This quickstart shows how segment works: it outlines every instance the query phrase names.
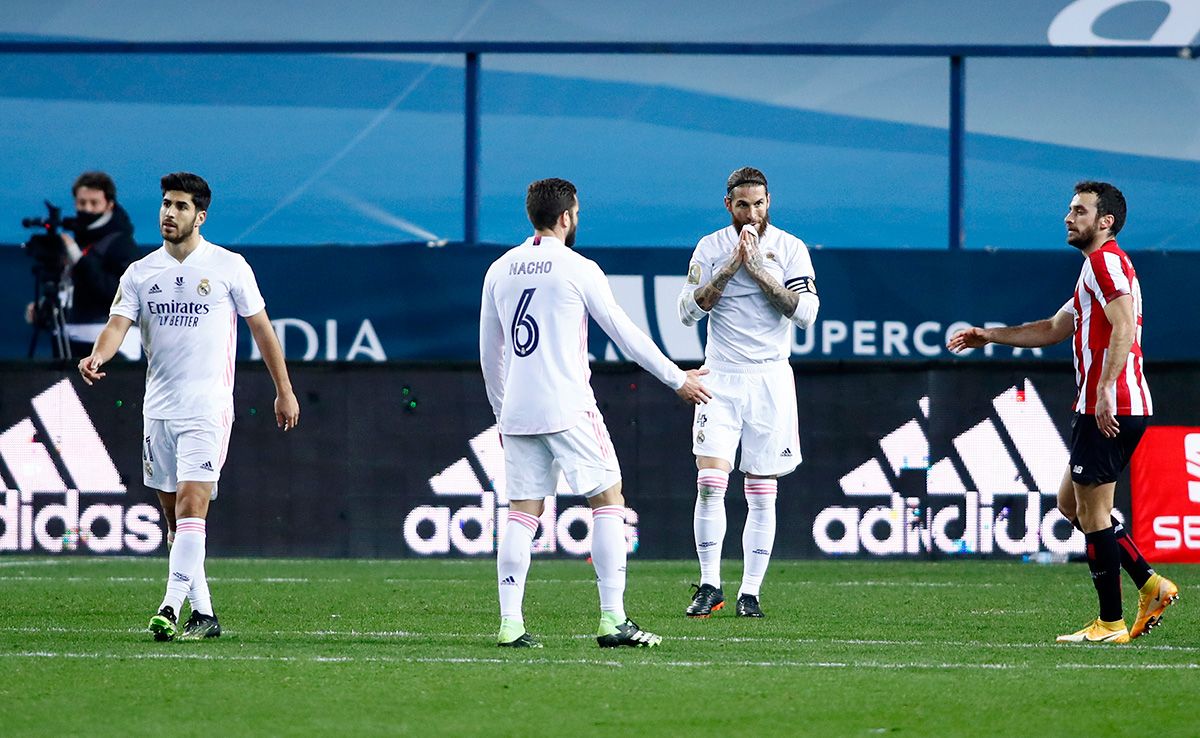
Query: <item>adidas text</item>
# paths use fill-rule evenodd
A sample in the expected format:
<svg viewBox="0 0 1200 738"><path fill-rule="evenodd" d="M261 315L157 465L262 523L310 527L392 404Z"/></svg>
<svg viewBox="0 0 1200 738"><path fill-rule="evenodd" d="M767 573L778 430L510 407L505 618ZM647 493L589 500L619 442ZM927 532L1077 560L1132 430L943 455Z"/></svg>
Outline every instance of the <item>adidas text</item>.
<svg viewBox="0 0 1200 738"><path fill-rule="evenodd" d="M64 427L86 429L69 436L70 443L47 442L30 415L0 433L0 458L13 476L16 490L0 490L0 551L29 552L37 550L52 553L75 550L97 553L151 553L163 543L159 507L143 503L126 506L122 504L126 490L111 459L69 380L63 379L31 399L32 410L51 439L64 437ZM32 440L45 450L32 461L17 462L10 454L16 446L29 446ZM97 500L96 504L83 505L83 500Z"/></svg>
<svg viewBox="0 0 1200 738"><path fill-rule="evenodd" d="M465 456L428 480L431 490L438 498L465 497L476 504L456 504L421 505L409 510L404 519L403 534L406 545L414 554L425 555L449 554L485 555L495 553L508 525L508 502L506 491L503 452L497 427L493 425L468 441L472 457L484 474L482 479ZM575 556L588 556L591 548L592 513L587 505L564 506L574 496L560 477L557 495L546 498L538 534L532 544L532 553L562 553ZM637 515L633 509L625 508L625 532L627 552L636 551L638 542Z"/></svg>

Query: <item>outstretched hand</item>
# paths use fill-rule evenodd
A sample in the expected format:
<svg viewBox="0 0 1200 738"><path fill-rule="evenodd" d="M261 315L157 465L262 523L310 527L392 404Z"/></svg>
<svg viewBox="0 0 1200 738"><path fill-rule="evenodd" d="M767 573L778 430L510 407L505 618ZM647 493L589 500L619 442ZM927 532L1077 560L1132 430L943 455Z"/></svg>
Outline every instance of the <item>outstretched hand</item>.
<svg viewBox="0 0 1200 738"><path fill-rule="evenodd" d="M985 337L984 330L974 326L955 333L947 343L947 347L951 352L959 353L968 349L979 348L986 346L990 341Z"/></svg>
<svg viewBox="0 0 1200 738"><path fill-rule="evenodd" d="M712 399L711 391L701 383L700 377L710 372L706 367L687 371L685 382L676 392L679 397L691 404L703 404Z"/></svg>

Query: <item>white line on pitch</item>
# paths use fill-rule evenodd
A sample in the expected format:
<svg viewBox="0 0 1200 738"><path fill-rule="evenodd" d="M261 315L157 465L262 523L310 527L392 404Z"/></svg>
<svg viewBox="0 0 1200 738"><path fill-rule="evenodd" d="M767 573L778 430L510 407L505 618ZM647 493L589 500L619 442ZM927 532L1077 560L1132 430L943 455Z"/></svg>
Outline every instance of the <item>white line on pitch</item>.
<svg viewBox="0 0 1200 738"><path fill-rule="evenodd" d="M0 576L0 581L73 582L160 582L164 581L165 577L118 577L88 576ZM234 583L302 584L317 583L335 583L350 582L350 578L315 578L293 577L220 577L211 576L207 579L211 583L225 584Z"/></svg>
<svg viewBox="0 0 1200 738"><path fill-rule="evenodd" d="M1050 642L1014 642L992 643L976 641L947 641L821 638L710 636L668 635L663 636L667 641L737 643L784 643L800 645L833 645L899 647L903 648L962 647L1004 649L1068 649L1072 647ZM255 637L264 635L326 638L331 637L397 639L451 639L487 641L496 635L491 632L470 633L454 632L425 632L400 630L382 631L332 630L263 630L226 628L225 633L247 637ZM0 626L0 632L23 633L67 633L134 634L148 632L143 628L76 628L53 626ZM1139 645L1135 650L1186 653L1200 652L1200 647L1168 645ZM556 635L543 633L538 636L544 640L592 640L595 635Z"/></svg>
<svg viewBox="0 0 1200 738"><path fill-rule="evenodd" d="M386 583L395 584L465 584L481 586L487 586L491 584L491 579L465 579L427 578L389 577L382 580ZM596 585L594 573L588 577L577 579L549 579L527 578L526 584L582 584L592 586Z"/></svg>
<svg viewBox="0 0 1200 738"><path fill-rule="evenodd" d="M1059 664L1055 667L1060 669L1083 670L1090 669L1105 670L1119 670L1132 668L1136 668L1150 670L1191 670L1200 669L1200 664L1194 663L1187 663L1183 664L1133 664L1129 665L1119 664Z"/></svg>
<svg viewBox="0 0 1200 738"><path fill-rule="evenodd" d="M336 663L406 663L483 665L540 664L622 667L629 666L656 666L674 668L752 667L769 668L870 668L890 670L924 669L991 670L1024 669L1027 665L998 663L969 664L940 662L820 661L701 661L681 660L659 661L654 660L626 661L595 659L555 659L551 658L519 659L467 657L309 656L285 656L242 654L162 653L129 654L56 652L52 651L26 651L28 652L0 653L0 658L55 658L119 660L189 660Z"/></svg>

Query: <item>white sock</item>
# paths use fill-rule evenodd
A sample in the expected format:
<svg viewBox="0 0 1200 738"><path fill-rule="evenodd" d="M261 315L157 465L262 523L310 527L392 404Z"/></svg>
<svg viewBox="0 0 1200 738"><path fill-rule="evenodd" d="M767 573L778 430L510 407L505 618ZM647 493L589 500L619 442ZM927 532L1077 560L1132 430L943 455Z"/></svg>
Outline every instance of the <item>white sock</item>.
<svg viewBox="0 0 1200 738"><path fill-rule="evenodd" d="M214 615L212 606L210 590L207 581L205 568L203 560L194 577L188 596L193 611L206 615Z"/></svg>
<svg viewBox="0 0 1200 738"><path fill-rule="evenodd" d="M722 549L727 527L725 504L725 494L728 483L729 472L714 468L698 470L697 487L698 494L694 514L694 533L697 553L699 558L701 584L709 584L717 588L721 587L721 561Z"/></svg>
<svg viewBox="0 0 1200 738"><path fill-rule="evenodd" d="M608 505L593 509L591 557L597 576L601 612L615 618L619 622L624 622L626 618L623 600L626 582L627 554L625 531L624 506L619 505Z"/></svg>
<svg viewBox="0 0 1200 738"><path fill-rule="evenodd" d="M769 563L776 530L776 517L777 479L754 479L746 478L745 483L745 491L748 509L743 536L744 570L739 595L746 594L758 596Z"/></svg>
<svg viewBox="0 0 1200 738"><path fill-rule="evenodd" d="M511 509L508 512L508 522L497 552L497 566L498 586L501 618L523 622L522 606L526 580L530 564L532 543L539 525L538 517Z"/></svg>
<svg viewBox="0 0 1200 738"><path fill-rule="evenodd" d="M191 589L196 573L202 568L205 555L206 523L204 518L184 518L177 521L175 541L169 555L169 572L165 596L160 607L171 606L178 616L183 601Z"/></svg>

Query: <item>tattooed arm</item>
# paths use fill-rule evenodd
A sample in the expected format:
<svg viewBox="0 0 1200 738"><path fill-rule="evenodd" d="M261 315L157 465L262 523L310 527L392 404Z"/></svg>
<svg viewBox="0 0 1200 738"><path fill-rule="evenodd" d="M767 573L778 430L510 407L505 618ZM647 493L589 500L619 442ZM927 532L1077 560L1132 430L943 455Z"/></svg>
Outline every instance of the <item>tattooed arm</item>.
<svg viewBox="0 0 1200 738"><path fill-rule="evenodd" d="M678 303L680 321L687 326L692 326L705 317L721 299L724 290L730 281L743 266L743 257L740 248L735 248L728 261L703 284L704 263L699 259L699 251L689 267L688 279Z"/></svg>
<svg viewBox="0 0 1200 738"><path fill-rule="evenodd" d="M744 230L738 248L743 251L747 273L759 286L771 306L789 319L795 314L799 301L799 295L778 282L764 267L764 258L758 246L758 236L751 230Z"/></svg>

